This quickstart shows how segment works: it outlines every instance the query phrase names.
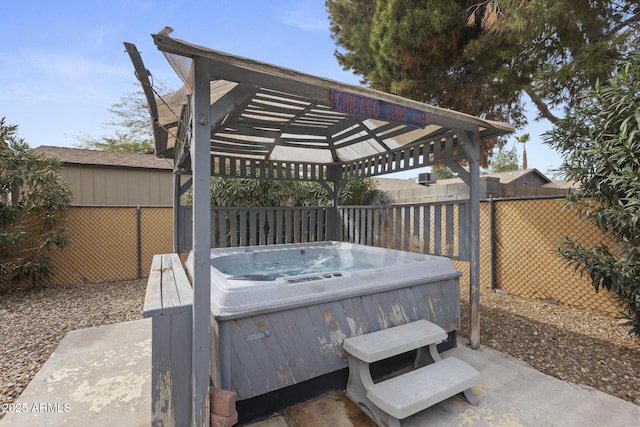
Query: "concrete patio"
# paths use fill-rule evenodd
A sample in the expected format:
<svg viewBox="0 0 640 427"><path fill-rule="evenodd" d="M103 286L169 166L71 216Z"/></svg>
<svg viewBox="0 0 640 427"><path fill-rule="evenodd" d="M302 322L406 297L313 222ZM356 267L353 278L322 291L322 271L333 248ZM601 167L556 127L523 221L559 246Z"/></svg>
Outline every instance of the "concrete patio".
<svg viewBox="0 0 640 427"><path fill-rule="evenodd" d="M58 347L16 402L13 409L21 411L7 413L0 423L0 427L19 426L147 426L151 424L151 321L147 319L73 331L63 338ZM567 383L534 370L522 362L485 347L475 351L468 348L464 339L459 339L459 347L444 353L444 357L454 355L472 365L483 374L483 382L472 390L480 399L480 405L470 406L463 397L457 396L432 407L403 422L404 426L598 426L640 426L640 407L589 387ZM323 426L329 425L340 426L360 425L369 421L339 390L290 408L268 419L251 423L252 427Z"/></svg>

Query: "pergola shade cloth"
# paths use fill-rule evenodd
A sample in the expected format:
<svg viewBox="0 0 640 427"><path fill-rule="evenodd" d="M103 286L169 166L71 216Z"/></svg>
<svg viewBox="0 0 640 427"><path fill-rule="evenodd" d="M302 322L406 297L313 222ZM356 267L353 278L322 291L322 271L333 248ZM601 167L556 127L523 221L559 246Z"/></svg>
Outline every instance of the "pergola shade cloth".
<svg viewBox="0 0 640 427"><path fill-rule="evenodd" d="M227 166L214 168L214 175L235 175L240 167L240 174L266 177L265 164L273 169L293 169L298 171L286 174L289 179L326 179L326 164L342 165L342 179L378 175L441 163L447 164L468 157L458 145L460 131L475 134L481 139L503 135L514 131L510 125L484 119L422 103L364 87L349 85L217 51L175 39L163 34L155 34L154 41L185 84L180 90L154 100L157 106L152 114L156 128L156 152L159 156L174 157L182 171L190 171L188 151L191 120L190 101L193 57L205 58L209 62L211 111L211 154L216 164Z"/></svg>

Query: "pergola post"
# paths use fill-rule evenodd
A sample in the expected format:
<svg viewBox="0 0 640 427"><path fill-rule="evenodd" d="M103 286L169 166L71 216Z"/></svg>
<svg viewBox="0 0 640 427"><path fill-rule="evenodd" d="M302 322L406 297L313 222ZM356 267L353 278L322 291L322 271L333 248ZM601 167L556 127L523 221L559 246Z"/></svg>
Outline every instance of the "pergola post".
<svg viewBox="0 0 640 427"><path fill-rule="evenodd" d="M211 274L210 255L211 217L210 198L211 157L210 140L211 136L210 111L210 66L208 60L195 56L193 61L192 124L191 154L193 195L193 225L192 234L194 267L193 272L192 377L192 387L193 407L191 425L206 427L210 425L209 400L211 345L210 322L210 278Z"/></svg>
<svg viewBox="0 0 640 427"><path fill-rule="evenodd" d="M340 185L341 185L340 168L336 165L327 165L327 175L328 181L332 185L324 184L327 191L332 199L332 205L327 213L326 236L327 240L338 240L340 236L339 230L341 226L342 220L339 209L339 199L341 190Z"/></svg>
<svg viewBox="0 0 640 427"><path fill-rule="evenodd" d="M467 156L469 169L468 182L470 198L469 217L468 219L469 223L470 242L469 251L470 273L469 293L470 327L470 344L472 349L479 349L480 345L480 267L479 256L480 252L479 235L480 212L479 208L480 196L480 190L479 186L480 176L480 138L478 132L470 132L462 130L456 130L456 134Z"/></svg>
<svg viewBox="0 0 640 427"><path fill-rule="evenodd" d="M180 247L179 249L180 233L181 233L180 228L181 220L179 211L180 205L180 175L178 171L174 169L172 177L173 183L172 201L173 231L173 252L178 254Z"/></svg>

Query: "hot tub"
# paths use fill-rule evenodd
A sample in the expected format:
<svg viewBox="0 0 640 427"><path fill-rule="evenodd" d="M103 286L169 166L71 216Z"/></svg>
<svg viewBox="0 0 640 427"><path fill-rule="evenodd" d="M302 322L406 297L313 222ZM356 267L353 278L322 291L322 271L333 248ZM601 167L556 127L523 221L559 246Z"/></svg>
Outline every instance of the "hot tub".
<svg viewBox="0 0 640 427"><path fill-rule="evenodd" d="M343 339L425 318L443 327L454 340L459 324L459 273L448 258L339 242L324 242L216 249L211 250L212 371L216 385L236 391L239 402L346 368L347 362L342 346ZM187 261L187 271L192 276L193 261L191 253Z"/></svg>

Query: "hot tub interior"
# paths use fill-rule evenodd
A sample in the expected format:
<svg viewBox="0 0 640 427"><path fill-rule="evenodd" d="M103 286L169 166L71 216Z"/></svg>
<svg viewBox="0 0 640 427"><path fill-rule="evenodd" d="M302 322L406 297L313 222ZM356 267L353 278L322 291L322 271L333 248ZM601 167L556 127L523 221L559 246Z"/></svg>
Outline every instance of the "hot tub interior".
<svg viewBox="0 0 640 427"><path fill-rule="evenodd" d="M419 258L387 257L380 253L368 252L337 244L327 244L319 246L310 246L299 248L268 248L246 249L239 253L212 258L212 266L223 274L229 275L228 279L240 279L247 280L252 277L264 280L301 275L363 270L419 261Z"/></svg>

